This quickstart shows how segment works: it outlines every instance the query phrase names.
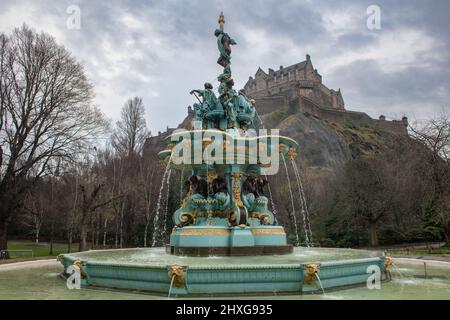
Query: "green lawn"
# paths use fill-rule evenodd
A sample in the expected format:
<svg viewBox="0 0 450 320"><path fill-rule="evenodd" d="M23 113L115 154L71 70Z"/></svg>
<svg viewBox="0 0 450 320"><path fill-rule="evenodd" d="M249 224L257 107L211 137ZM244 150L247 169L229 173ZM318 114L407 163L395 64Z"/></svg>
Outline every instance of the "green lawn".
<svg viewBox="0 0 450 320"><path fill-rule="evenodd" d="M388 252L392 254L413 255L423 255L444 254L450 254L450 247L439 247L441 248L425 249L391 249L387 250Z"/></svg>
<svg viewBox="0 0 450 320"><path fill-rule="evenodd" d="M10 251L10 255L11 259L21 259L41 257L55 257L59 254L63 253L67 253L67 244L55 243L53 245L53 252L50 256L50 244L44 242L37 244L33 242L27 241L8 241L8 249L12 251ZM76 252L78 248L78 244L72 244L72 252ZM13 251L15 250L29 250L27 251Z"/></svg>

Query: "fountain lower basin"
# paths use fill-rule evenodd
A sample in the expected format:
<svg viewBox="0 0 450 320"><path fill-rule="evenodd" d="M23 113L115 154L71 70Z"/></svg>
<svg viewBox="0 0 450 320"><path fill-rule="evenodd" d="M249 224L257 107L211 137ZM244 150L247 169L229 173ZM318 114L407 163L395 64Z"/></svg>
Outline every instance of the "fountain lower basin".
<svg viewBox="0 0 450 320"><path fill-rule="evenodd" d="M95 286L122 289L141 290L164 294L170 291L172 295L205 295L268 293L300 293L322 291L318 279L308 282L308 275L311 265L318 267L320 271L316 274L320 277L323 288L333 288L351 285L365 284L375 265L381 271L385 270L385 257L380 253L371 251L348 249L303 248L298 247L291 254L267 256L244 256L240 257L222 256L196 257L178 256L167 254L164 248L156 248L90 251L73 254L63 254L59 258L65 270L74 263L80 265L84 276L81 286ZM175 275L177 277L171 290L170 285ZM381 272L381 280L385 280L385 273Z"/></svg>

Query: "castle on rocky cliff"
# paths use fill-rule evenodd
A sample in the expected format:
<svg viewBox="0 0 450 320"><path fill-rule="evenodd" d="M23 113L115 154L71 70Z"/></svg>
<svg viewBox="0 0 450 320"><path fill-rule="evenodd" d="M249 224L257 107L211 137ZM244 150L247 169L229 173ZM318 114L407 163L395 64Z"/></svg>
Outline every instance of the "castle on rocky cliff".
<svg viewBox="0 0 450 320"><path fill-rule="evenodd" d="M306 55L306 60L288 67L280 66L278 70L269 69L267 73L259 67L254 77L250 77L244 87L247 96L256 100L256 106L259 113L262 114L273 112L275 108L279 108L285 106L296 109L304 113L308 113L329 121L353 123L355 125L371 126L399 134L406 134L406 128L408 124L408 119L404 117L400 120L387 121L385 116L381 115L378 119L373 119L365 113L346 110L344 100L340 89L336 90L330 89L322 83L322 77L313 66L310 55Z"/></svg>

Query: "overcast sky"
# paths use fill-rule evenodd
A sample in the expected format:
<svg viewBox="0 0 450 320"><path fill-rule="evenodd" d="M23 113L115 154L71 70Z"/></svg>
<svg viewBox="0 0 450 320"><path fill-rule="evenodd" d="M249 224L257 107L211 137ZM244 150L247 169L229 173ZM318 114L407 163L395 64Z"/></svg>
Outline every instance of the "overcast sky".
<svg viewBox="0 0 450 320"><path fill-rule="evenodd" d="M311 55L312 62L322 76L324 84L333 89L341 88L347 109L366 112L373 118L383 114L390 118L398 118L406 114L410 119L425 119L438 113L444 108L450 108L450 0L362 1L326 1L312 0L270 1L188 0L166 1L132 1L0 0L0 32L10 33L12 29L25 23L39 31L44 31L54 36L59 43L67 47L85 67L89 77L95 86L95 102L112 120L117 120L122 106L127 99L136 95L144 97L148 125L154 134L168 126L175 127L184 119L188 105L195 102L189 91L194 88L201 88L205 81L213 82L222 69L216 63L218 55L214 33L220 11L224 11L226 22L225 29L237 42L232 54L232 68L237 88L242 87L250 75L254 75L258 67L278 69L280 65L287 66L304 60L307 53ZM377 4L381 10L381 30L367 29L367 6ZM68 8L76 4L81 10L80 30L67 29Z"/></svg>

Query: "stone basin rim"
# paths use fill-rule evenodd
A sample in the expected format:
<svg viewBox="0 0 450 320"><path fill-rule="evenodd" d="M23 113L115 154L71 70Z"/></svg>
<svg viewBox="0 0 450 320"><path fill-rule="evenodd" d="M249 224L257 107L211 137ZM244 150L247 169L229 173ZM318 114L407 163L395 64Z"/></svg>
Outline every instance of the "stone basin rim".
<svg viewBox="0 0 450 320"><path fill-rule="evenodd" d="M240 264L223 262L224 263L206 264L196 264L192 262L177 261L172 263L150 262L120 262L108 260L108 258L104 259L93 257L82 257L83 253L121 252L126 251L147 251L153 248L124 248L120 249L92 250L68 254L63 254L59 255L59 259L67 259L70 263L80 259L84 264L93 265L117 267L130 267L155 269L165 269L174 265L179 265L192 270L199 269L212 269L216 270L227 269L255 269L278 268L282 269L303 268L309 264L318 264L322 266L331 266L348 265L366 262L375 262L385 258L385 254L381 252L355 249L345 249L343 250L372 253L373 256L355 258L339 259L314 259L313 257L309 260L304 261L280 263L244 263ZM207 257L196 257L190 256L191 259L196 259L204 261L213 258L228 258L225 256L219 256L214 255ZM162 256L174 257L172 255L161 252ZM163 249L161 246L154 249ZM285 256L281 254L276 256L280 257ZM269 256L261 256L262 259Z"/></svg>

